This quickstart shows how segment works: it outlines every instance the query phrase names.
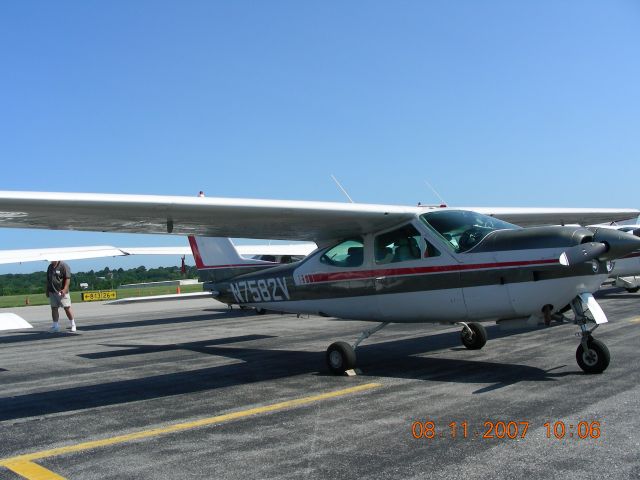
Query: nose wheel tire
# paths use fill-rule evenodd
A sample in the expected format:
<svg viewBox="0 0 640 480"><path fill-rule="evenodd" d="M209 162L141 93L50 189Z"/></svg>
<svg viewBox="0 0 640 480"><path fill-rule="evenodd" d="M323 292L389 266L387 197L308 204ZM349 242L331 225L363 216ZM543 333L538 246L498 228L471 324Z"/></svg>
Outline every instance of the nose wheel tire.
<svg viewBox="0 0 640 480"><path fill-rule="evenodd" d="M598 374L603 372L608 366L610 362L610 352L604 343L598 340L591 338L587 342L587 347L586 351L581 343L578 347L576 353L576 359L579 366L585 373L592 374Z"/></svg>
<svg viewBox="0 0 640 480"><path fill-rule="evenodd" d="M341 341L330 344L326 352L326 362L331 372L337 374L342 374L346 371L354 368L356 364L356 355L354 349L348 343Z"/></svg>
<svg viewBox="0 0 640 480"><path fill-rule="evenodd" d="M487 335L486 330L482 324L473 322L466 325L461 332L461 340L463 344L467 349L474 350L480 349L487 343Z"/></svg>

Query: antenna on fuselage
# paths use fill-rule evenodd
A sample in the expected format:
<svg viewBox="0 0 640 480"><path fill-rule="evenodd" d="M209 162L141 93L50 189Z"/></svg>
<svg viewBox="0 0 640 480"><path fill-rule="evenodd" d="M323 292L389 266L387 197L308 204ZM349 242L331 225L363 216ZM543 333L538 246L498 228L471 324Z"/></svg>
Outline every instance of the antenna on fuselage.
<svg viewBox="0 0 640 480"><path fill-rule="evenodd" d="M442 198L442 197L429 182L425 179L424 181L425 183L429 188L439 199L442 205L447 205L446 201Z"/></svg>
<svg viewBox="0 0 640 480"><path fill-rule="evenodd" d="M347 192L333 174L330 174L331 177L337 185L346 196L351 203L355 203L352 198L351 198Z"/></svg>

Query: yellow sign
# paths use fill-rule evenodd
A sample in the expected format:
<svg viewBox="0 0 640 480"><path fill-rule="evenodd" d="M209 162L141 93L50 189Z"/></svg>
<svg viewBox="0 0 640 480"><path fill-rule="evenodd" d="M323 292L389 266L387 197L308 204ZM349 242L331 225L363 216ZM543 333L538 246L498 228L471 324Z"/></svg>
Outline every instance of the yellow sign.
<svg viewBox="0 0 640 480"><path fill-rule="evenodd" d="M93 301L112 300L116 299L117 295L115 290L111 290L109 291L102 291L86 292L82 292L81 296L83 301Z"/></svg>

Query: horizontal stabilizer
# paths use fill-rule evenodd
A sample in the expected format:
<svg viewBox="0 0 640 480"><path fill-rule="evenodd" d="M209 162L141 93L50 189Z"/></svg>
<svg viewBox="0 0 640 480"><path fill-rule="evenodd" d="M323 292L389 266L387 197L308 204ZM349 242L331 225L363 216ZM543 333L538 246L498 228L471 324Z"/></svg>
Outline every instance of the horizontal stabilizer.
<svg viewBox="0 0 640 480"><path fill-rule="evenodd" d="M317 248L314 243L306 242L304 243L286 243L246 245L234 245L235 248L240 255L245 257L250 256L266 255L279 256L286 255L304 257L308 255Z"/></svg>
<svg viewBox="0 0 640 480"><path fill-rule="evenodd" d="M119 248L124 254L129 255L175 255L177 256L190 255L193 253L188 245L183 247L125 247Z"/></svg>

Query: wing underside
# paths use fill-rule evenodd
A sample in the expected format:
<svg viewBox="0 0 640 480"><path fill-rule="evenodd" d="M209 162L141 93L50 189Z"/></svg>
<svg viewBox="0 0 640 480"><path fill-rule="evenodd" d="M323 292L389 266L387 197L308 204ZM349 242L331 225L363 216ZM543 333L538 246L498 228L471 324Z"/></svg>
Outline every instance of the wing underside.
<svg viewBox="0 0 640 480"><path fill-rule="evenodd" d="M299 240L315 242L321 245L333 240L393 227L427 211L428 207L297 201L167 196L38 192L6 192L0 192L0 227L138 233L151 233L243 238ZM637 217L640 212L634 209L569 209L477 208L473 209L523 226L570 223L588 224L619 221Z"/></svg>

